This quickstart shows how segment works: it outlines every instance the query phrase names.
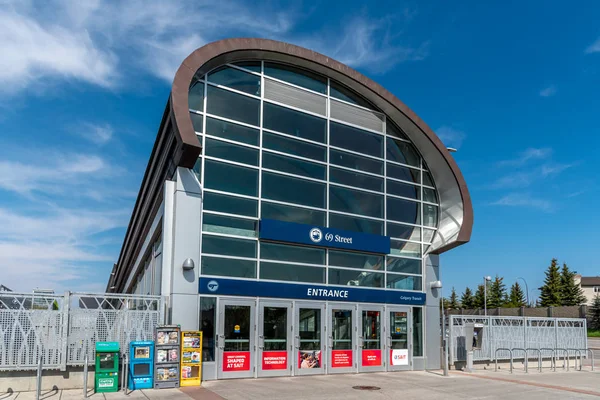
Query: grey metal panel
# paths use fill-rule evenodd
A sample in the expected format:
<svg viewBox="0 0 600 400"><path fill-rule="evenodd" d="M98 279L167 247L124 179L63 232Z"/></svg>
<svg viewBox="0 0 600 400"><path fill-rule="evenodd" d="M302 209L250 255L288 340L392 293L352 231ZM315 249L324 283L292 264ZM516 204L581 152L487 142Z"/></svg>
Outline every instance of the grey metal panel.
<svg viewBox="0 0 600 400"><path fill-rule="evenodd" d="M383 114L373 111L361 108L331 99L330 108L331 118L335 119L365 128L384 133L384 118Z"/></svg>
<svg viewBox="0 0 600 400"><path fill-rule="evenodd" d="M326 116L326 97L322 96L282 83L266 78L265 79L264 94L265 98L271 100L297 108Z"/></svg>
<svg viewBox="0 0 600 400"><path fill-rule="evenodd" d="M438 289L432 289L430 283L440 279L439 262L439 256L435 255L429 255L424 258L424 282L426 294L426 305L424 308L424 313L425 337L423 338L424 346L424 354L426 357L426 369L439 369L441 366L441 337L440 314L440 299L442 295L442 290Z"/></svg>

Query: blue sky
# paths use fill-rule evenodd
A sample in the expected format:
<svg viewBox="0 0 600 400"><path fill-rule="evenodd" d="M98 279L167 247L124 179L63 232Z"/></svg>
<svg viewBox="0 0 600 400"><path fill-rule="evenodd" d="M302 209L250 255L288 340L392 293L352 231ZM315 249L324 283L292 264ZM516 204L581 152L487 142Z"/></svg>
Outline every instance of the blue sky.
<svg viewBox="0 0 600 400"><path fill-rule="evenodd" d="M519 276L526 278L533 298L551 258L556 257L584 275L600 275L600 267L595 258L599 212L592 199L598 196L598 111L600 107L600 4L591 1L572 8L557 2L367 2L363 4L344 1L246 3L227 0L216 2L186 1L0 1L0 283L24 292L36 287L94 291L103 290L109 272L117 256L163 111L175 70L186 55L206 43L228 37L267 37L305 46L347 63L383 85L416 112L447 144L460 150L454 155L469 185L476 214L472 242L441 256L444 288L476 287L484 275L501 275L509 285Z"/></svg>

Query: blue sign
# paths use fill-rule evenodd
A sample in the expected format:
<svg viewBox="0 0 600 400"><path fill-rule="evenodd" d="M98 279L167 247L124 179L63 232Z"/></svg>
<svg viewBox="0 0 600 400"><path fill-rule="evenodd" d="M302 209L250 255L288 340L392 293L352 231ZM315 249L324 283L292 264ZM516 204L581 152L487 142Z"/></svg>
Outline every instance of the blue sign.
<svg viewBox="0 0 600 400"><path fill-rule="evenodd" d="M278 298L329 301L338 301L364 303L400 304L413 305L425 305L425 293L375 289L352 287L333 287L322 285L287 283L282 283L262 281L241 280L225 278L199 278L199 294L210 294Z"/></svg>
<svg viewBox="0 0 600 400"><path fill-rule="evenodd" d="M267 219L260 220L259 238L263 240L268 240L303 244L315 246L361 251L383 254L390 254L390 237L357 232L347 231L333 228L329 228Z"/></svg>

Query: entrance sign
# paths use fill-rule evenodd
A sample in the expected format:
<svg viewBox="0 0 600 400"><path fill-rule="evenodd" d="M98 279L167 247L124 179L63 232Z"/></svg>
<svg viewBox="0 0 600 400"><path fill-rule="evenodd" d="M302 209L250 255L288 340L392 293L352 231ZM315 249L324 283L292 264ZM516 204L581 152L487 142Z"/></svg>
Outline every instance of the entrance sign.
<svg viewBox="0 0 600 400"><path fill-rule="evenodd" d="M234 371L246 371L250 370L250 351L244 351L242 352L224 352L223 371L229 372Z"/></svg>
<svg viewBox="0 0 600 400"><path fill-rule="evenodd" d="M287 369L287 355L288 355L287 351L264 351L262 358L262 370L283 370Z"/></svg>
<svg viewBox="0 0 600 400"><path fill-rule="evenodd" d="M240 280L225 278L199 278L199 293L204 294L230 295L237 296L281 298L292 299L300 299L324 301L335 301L363 303L377 303L419 305L425 304L425 293L350 287L330 287L322 285L317 285L244 280ZM217 282L217 290L213 291L215 284Z"/></svg>
<svg viewBox="0 0 600 400"><path fill-rule="evenodd" d="M390 350L390 356L391 364L395 366L404 365L408 365L408 350L406 349L401 349L399 350Z"/></svg>
<svg viewBox="0 0 600 400"><path fill-rule="evenodd" d="M281 242L304 244L314 246L343 249L368 252L382 254L389 254L391 246L390 237L351 231L347 231L338 229L266 219L260 220L259 239Z"/></svg>
<svg viewBox="0 0 600 400"><path fill-rule="evenodd" d="M362 352L362 366L368 367L369 366L381 366L382 364L381 350L378 349L374 350L369 350L363 349Z"/></svg>
<svg viewBox="0 0 600 400"><path fill-rule="evenodd" d="M352 356L353 350L332 350L331 353L332 357L331 364L333 368L343 368L343 367L347 368L352 367Z"/></svg>

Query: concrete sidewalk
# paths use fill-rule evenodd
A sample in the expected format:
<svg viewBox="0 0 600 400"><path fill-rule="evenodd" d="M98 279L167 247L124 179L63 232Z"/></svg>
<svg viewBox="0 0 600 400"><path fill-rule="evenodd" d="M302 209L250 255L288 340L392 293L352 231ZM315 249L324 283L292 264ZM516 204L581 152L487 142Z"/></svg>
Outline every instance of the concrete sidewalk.
<svg viewBox="0 0 600 400"><path fill-rule="evenodd" d="M128 391L126 395L123 391L113 393L94 393L93 390L88 391L88 399L95 400L161 400L165 399L174 400L219 400L223 398L202 387L196 388L167 389L153 390L154 389L144 390ZM83 389L73 389L71 390L59 390L43 391L40 399L47 400L77 400L84 399L83 393ZM22 392L6 393L0 394L0 400L35 400L36 392Z"/></svg>

